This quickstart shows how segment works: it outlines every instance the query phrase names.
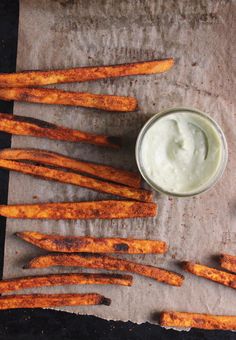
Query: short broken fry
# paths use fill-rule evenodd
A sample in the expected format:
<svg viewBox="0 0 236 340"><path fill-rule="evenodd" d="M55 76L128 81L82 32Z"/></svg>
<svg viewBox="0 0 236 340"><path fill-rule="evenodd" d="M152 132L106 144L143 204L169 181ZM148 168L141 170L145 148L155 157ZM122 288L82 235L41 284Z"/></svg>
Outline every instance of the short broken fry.
<svg viewBox="0 0 236 340"><path fill-rule="evenodd" d="M73 285L96 284L100 285L109 284L129 286L133 285L132 284L132 276L128 275L113 274L83 273L79 273L77 274L73 273L71 274L55 274L39 276L22 277L18 278L2 280L0 282L0 294L6 293L23 289L43 287L50 286Z"/></svg>
<svg viewBox="0 0 236 340"><path fill-rule="evenodd" d="M232 288L236 289L236 275L232 274L209 267L204 265L188 262L184 262L183 264L183 268L187 271L193 274L204 278L221 284Z"/></svg>
<svg viewBox="0 0 236 340"><path fill-rule="evenodd" d="M99 146L115 148L116 149L120 148L121 142L119 137L100 135L93 134L56 125L48 122L33 118L7 114L0 113L0 131L12 134L26 136L31 136L51 139L56 140L72 142L80 142L87 143Z"/></svg>
<svg viewBox="0 0 236 340"><path fill-rule="evenodd" d="M55 169L50 168L45 166L34 165L22 162L8 160L4 159L0 159L0 167L8 170L17 171L22 173L39 177L42 179L52 180L64 183L75 185L86 188L101 192L110 194L122 197L139 201L148 202L152 202L152 192L142 189L133 188L114 183L102 181L101 180L89 177L76 173Z"/></svg>
<svg viewBox="0 0 236 340"><path fill-rule="evenodd" d="M99 294L95 293L89 293L85 294L33 294L15 295L11 295L0 297L0 310L14 309L19 308L46 308L60 306L67 306L90 305L110 305L111 300Z"/></svg>
<svg viewBox="0 0 236 340"><path fill-rule="evenodd" d="M42 103L47 104L62 105L75 106L99 109L109 111L115 111L126 112L135 111L137 108L137 100L132 97L117 96L113 95L101 94L96 94L81 92L73 92L65 91L57 89L41 88L0 88L0 99L8 101L12 101L13 100L23 102Z"/></svg>
<svg viewBox="0 0 236 340"><path fill-rule="evenodd" d="M29 231L23 232L17 232L16 235L22 239L38 247L49 251L58 252L68 252L73 253L78 252L101 253L113 253L136 254L156 254L165 253L167 250L167 246L165 242L157 240L127 239L129 238L108 238L86 237L78 237L54 235L45 234L37 232Z"/></svg>
<svg viewBox="0 0 236 340"><path fill-rule="evenodd" d="M148 203L131 201L105 200L103 201L98 201L54 203L29 204L17 205L0 205L0 215L10 218L37 219L52 219L56 220L63 219L115 219L126 218L149 217L154 217L157 213L157 205L153 203Z"/></svg>
<svg viewBox="0 0 236 340"><path fill-rule="evenodd" d="M106 78L130 76L135 75L144 75L160 73L168 71L173 65L174 61L171 57L169 59L146 61L116 65L106 66L80 67L76 68L56 70L44 71L27 71L15 73L0 73L0 87L20 87L35 86L64 83L78 82L82 82Z"/></svg>
<svg viewBox="0 0 236 340"><path fill-rule="evenodd" d="M114 257L98 254L88 254L50 254L42 256L37 257L31 260L24 268L45 268L53 266L74 266L97 269L124 271L133 273L148 277L160 282L175 286L181 286L183 282L184 278L182 275L163 269L149 265L146 265Z"/></svg>
<svg viewBox="0 0 236 340"><path fill-rule="evenodd" d="M75 159L56 153L49 151L37 149L9 149L0 149L0 159L16 160L25 161L30 161L54 166L68 169L84 173L91 175L114 182L128 186L136 188L140 188L141 182L141 178L139 174L134 172L116 168L109 166L86 162Z"/></svg>
<svg viewBox="0 0 236 340"><path fill-rule="evenodd" d="M160 325L164 327L192 328L196 328L212 330L236 330L236 316L215 315L207 314L191 313L183 312L163 311L160 316Z"/></svg>
<svg viewBox="0 0 236 340"><path fill-rule="evenodd" d="M236 256L231 255L227 254L222 254L220 257L220 263L221 267L229 271L236 273Z"/></svg>

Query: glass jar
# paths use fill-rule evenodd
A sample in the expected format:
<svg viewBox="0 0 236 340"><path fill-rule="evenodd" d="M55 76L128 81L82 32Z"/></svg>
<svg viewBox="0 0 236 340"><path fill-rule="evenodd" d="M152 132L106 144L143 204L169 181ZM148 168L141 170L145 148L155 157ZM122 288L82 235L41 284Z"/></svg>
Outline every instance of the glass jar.
<svg viewBox="0 0 236 340"><path fill-rule="evenodd" d="M217 182L224 172L227 163L228 155L228 151L226 139L223 132L219 126L214 120L204 113L198 110L190 108L183 108L175 108L160 112L149 119L142 128L137 139L135 151L137 165L142 176L149 185L155 190L168 195L180 197L187 197L199 194L208 190ZM147 165L148 163L146 159L143 155L143 144L146 143L145 147L147 151L147 139L148 133L152 127L164 117L167 117L169 122L174 117L181 117L180 113L184 113L183 117L187 118L190 117L197 120L202 124L203 128L201 126L197 132L198 127L198 126L195 127L184 123L184 125L192 129L191 132L187 130L187 135L191 134L192 138L196 132L198 133L198 140L205 138L204 125L205 123L206 131L212 131L213 135L218 138L217 143L219 143L219 159L216 168L212 170L212 174L209 174L209 178L205 182L200 184L192 190L182 191L170 190L160 183L154 176L150 175L154 171L147 171ZM170 138L171 130L165 132L164 137ZM150 148L154 146L153 138L149 138ZM166 142L163 137L163 141L159 138L158 145ZM181 174L181 169L179 173L183 180L184 178L184 173ZM153 158L155 156L155 152L158 157L157 151L154 150ZM168 157L167 162L172 165L171 161ZM201 174L201 168L199 165L199 177ZM172 149L172 154L180 150L174 151ZM176 182L178 178L178 175L176 175ZM195 153L198 148L195 147ZM150 156L150 165L152 161ZM207 153L211 151L207 149ZM208 153L206 157L209 157ZM202 133L200 130L202 128ZM167 151L165 150L167 156ZM207 144L208 139L206 141ZM152 151L148 152L148 154Z"/></svg>

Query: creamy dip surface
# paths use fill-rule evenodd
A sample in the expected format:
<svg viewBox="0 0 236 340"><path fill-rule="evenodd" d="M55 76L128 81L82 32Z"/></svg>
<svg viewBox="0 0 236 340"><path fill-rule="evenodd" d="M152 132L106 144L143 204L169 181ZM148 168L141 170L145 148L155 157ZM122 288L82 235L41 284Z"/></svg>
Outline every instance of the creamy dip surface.
<svg viewBox="0 0 236 340"><path fill-rule="evenodd" d="M149 127L144 135L141 143L140 154L141 165L148 178L163 191L179 194L190 194L193 192L198 191L205 187L217 173L221 164L223 148L221 137L213 124L210 120L199 114L191 112L183 112L179 111L165 115L159 118Z"/></svg>

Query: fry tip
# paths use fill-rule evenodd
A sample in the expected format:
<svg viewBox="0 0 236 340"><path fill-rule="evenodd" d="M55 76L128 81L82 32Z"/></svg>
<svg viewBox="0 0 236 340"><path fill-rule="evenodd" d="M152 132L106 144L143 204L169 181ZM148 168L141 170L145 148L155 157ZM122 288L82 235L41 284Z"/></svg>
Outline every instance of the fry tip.
<svg viewBox="0 0 236 340"><path fill-rule="evenodd" d="M103 296L101 300L100 304L108 306L110 306L111 302L111 299L107 298Z"/></svg>

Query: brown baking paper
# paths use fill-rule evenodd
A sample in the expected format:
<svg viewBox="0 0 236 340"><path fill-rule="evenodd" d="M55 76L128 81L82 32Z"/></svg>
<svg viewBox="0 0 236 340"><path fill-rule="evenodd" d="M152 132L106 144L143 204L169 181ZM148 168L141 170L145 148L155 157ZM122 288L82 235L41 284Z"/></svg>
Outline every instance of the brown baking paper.
<svg viewBox="0 0 236 340"><path fill-rule="evenodd" d="M175 67L166 74L103 80L78 84L68 84L56 86L61 89L136 96L139 102L139 111L131 113L109 113L83 108L15 103L14 113L37 118L90 132L122 136L126 144L120 152L77 143L68 143L28 137L12 137L12 147L32 147L50 150L86 160L109 164L135 170L134 149L135 140L142 125L154 114L169 107L186 106L195 107L207 113L222 126L229 144L229 162L223 177L215 187L208 192L197 197L185 199L171 198L155 193L155 200L159 206L159 216L155 218L126 220L53 221L27 220L7 220L5 249L4 278L50 273L81 272L80 268L52 268L44 270L23 270L22 266L30 259L44 252L13 236L16 231L31 230L64 235L85 235L113 237L127 237L165 240L171 246L167 255L137 255L127 257L133 260L177 271L185 275L184 285L180 288L169 286L144 277L134 275L134 286L129 288L116 286L68 286L27 290L34 292L98 292L112 299L112 306L66 307L58 309L70 312L95 315L107 319L138 322L157 322L157 313L163 310L170 310L222 314L236 314L236 296L234 290L183 272L179 265L182 260L198 261L208 265L217 266L213 256L223 252L236 254L236 159L235 155L236 145L235 92L233 79L234 25L235 1L127 1L98 0L76 1L21 0L17 66L17 70L65 68L79 66L112 64L170 57L175 57ZM16 173L11 173L8 204L93 200L103 199L110 196L74 186L47 181Z"/></svg>

